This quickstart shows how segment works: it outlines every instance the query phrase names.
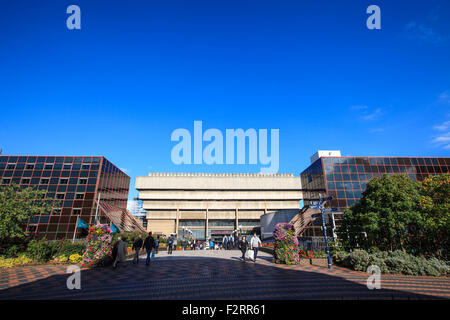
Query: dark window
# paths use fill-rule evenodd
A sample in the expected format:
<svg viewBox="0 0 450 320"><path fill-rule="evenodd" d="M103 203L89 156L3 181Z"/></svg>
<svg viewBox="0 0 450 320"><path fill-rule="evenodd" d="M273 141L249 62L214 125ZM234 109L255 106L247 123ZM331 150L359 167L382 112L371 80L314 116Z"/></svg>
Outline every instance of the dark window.
<svg viewBox="0 0 450 320"><path fill-rule="evenodd" d="M13 170L15 169L16 165L17 164L15 164L9 163L11 164L7 164L6 169Z"/></svg>
<svg viewBox="0 0 450 320"><path fill-rule="evenodd" d="M57 193L56 195L56 199L61 200L63 200L65 198L65 194L63 193Z"/></svg>
<svg viewBox="0 0 450 320"><path fill-rule="evenodd" d="M81 213L82 209L76 208L75 207L72 211L72 214L75 215L81 215Z"/></svg>
<svg viewBox="0 0 450 320"><path fill-rule="evenodd" d="M64 164L63 166L63 170L71 170L72 166L71 164Z"/></svg>
<svg viewBox="0 0 450 320"><path fill-rule="evenodd" d="M53 168L53 164L45 164L44 169L47 170L52 170Z"/></svg>
<svg viewBox="0 0 450 320"><path fill-rule="evenodd" d="M28 225L27 228L27 232L32 233L36 232L37 228L37 225Z"/></svg>
<svg viewBox="0 0 450 320"><path fill-rule="evenodd" d="M2 178L2 184L10 184L11 180L11 179L4 178L3 180Z"/></svg>
<svg viewBox="0 0 450 320"><path fill-rule="evenodd" d="M84 193L77 193L75 199L80 200L84 199Z"/></svg>
<svg viewBox="0 0 450 320"><path fill-rule="evenodd" d="M69 180L70 179L65 178L61 178L60 180L60 184L67 184Z"/></svg>
<svg viewBox="0 0 450 320"><path fill-rule="evenodd" d="M21 184L29 184L31 180L32 179L26 178L25 178L21 180Z"/></svg>
<svg viewBox="0 0 450 320"><path fill-rule="evenodd" d="M50 179L44 178L42 179L41 179L40 183L43 184L49 184Z"/></svg>
<svg viewBox="0 0 450 320"><path fill-rule="evenodd" d="M84 170L89 170L90 169L90 165L88 164L83 164L81 169Z"/></svg>

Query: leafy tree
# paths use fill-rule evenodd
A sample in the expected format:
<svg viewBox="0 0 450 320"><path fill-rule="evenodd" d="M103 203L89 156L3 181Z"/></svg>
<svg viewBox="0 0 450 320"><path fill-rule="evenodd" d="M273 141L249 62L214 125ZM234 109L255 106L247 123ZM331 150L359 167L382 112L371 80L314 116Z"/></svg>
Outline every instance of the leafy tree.
<svg viewBox="0 0 450 320"><path fill-rule="evenodd" d="M27 235L23 227L23 223L33 216L45 213L50 211L52 207L49 203L42 201L45 195L45 191L30 188L22 188L17 185L0 187L0 241L1 247L5 247L5 245L11 244L18 240L24 240Z"/></svg>
<svg viewBox="0 0 450 320"><path fill-rule="evenodd" d="M419 183L411 180L405 175L395 175L391 177L386 174L379 178L375 178L368 182L367 187L360 201L350 208L344 213L342 223L338 230L339 236L342 240L345 247L350 248L360 247L368 249L372 247L376 247L382 250L394 250L398 249L405 251L411 248L412 241L416 236L422 221L418 204L419 196Z"/></svg>
<svg viewBox="0 0 450 320"><path fill-rule="evenodd" d="M422 250L429 254L434 253L439 256L448 256L448 249L450 246L450 174L446 173L441 175L430 176L421 183L420 190L421 195L419 200L419 204L422 212L423 222L421 230L422 236L418 245L422 246Z"/></svg>

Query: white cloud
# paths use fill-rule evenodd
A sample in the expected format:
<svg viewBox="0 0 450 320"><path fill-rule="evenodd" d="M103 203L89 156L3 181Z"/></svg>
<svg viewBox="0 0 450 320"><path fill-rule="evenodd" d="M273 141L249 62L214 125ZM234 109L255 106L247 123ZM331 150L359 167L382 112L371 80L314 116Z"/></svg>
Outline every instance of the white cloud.
<svg viewBox="0 0 450 320"><path fill-rule="evenodd" d="M435 129L441 131L445 131L450 129L450 121L446 121L440 125L437 125L433 127Z"/></svg>
<svg viewBox="0 0 450 320"><path fill-rule="evenodd" d="M445 91L439 95L439 102L444 103L450 103L450 95L448 91Z"/></svg>
<svg viewBox="0 0 450 320"><path fill-rule="evenodd" d="M362 116L362 119L366 121L370 121L375 120L381 116L382 114L383 113L381 108L377 108L376 110L370 113L366 114Z"/></svg>
<svg viewBox="0 0 450 320"><path fill-rule="evenodd" d="M412 21L405 25L404 29L406 38L413 40L418 40L435 44L440 44L446 42L448 39L448 37L442 35L436 31L432 28L416 22Z"/></svg>
<svg viewBox="0 0 450 320"><path fill-rule="evenodd" d="M441 124L433 127L434 129L441 132L441 133L433 138L432 143L439 147L441 147L444 149L449 150L450 148L450 121L446 121Z"/></svg>

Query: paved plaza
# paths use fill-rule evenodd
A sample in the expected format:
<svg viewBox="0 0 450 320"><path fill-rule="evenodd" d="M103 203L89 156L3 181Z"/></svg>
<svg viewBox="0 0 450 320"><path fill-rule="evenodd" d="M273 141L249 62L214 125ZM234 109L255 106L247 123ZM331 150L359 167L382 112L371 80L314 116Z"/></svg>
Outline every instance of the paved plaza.
<svg viewBox="0 0 450 320"><path fill-rule="evenodd" d="M381 276L381 290L369 290L366 286L367 274L334 266L331 271L325 266L304 265L292 266L272 264L270 254L260 252L257 263L240 261L240 251L207 251L177 251L170 255L162 251L152 261L150 266L145 266L145 257L141 256L139 265L134 265L129 261L125 267L122 263L115 271L112 267L85 270L81 272L81 290L70 290L65 286L69 274L65 273L67 266L53 265L24 266L0 270L0 299L180 299L280 299L284 300L291 299L450 299L450 277L418 277L398 275Z"/></svg>

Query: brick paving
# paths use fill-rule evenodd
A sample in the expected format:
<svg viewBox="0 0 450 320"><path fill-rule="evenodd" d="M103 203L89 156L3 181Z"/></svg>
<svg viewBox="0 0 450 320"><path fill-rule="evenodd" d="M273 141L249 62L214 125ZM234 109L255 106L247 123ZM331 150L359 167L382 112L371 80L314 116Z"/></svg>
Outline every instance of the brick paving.
<svg viewBox="0 0 450 320"><path fill-rule="evenodd" d="M161 251L149 266L145 266L144 255L137 266L128 261L126 266L121 265L115 270L110 267L83 270L81 274L81 290L70 290L65 286L68 276L65 272L67 266L55 265L24 266L0 270L0 300L13 299L198 299L283 299L450 299L450 277L435 277L392 275L381 275L381 290L369 290L366 286L367 274L335 266L329 271L326 266L314 265L304 265L290 266L273 264L269 254L260 251L257 263L241 262L239 251L209 251L175 251L172 256Z"/></svg>

